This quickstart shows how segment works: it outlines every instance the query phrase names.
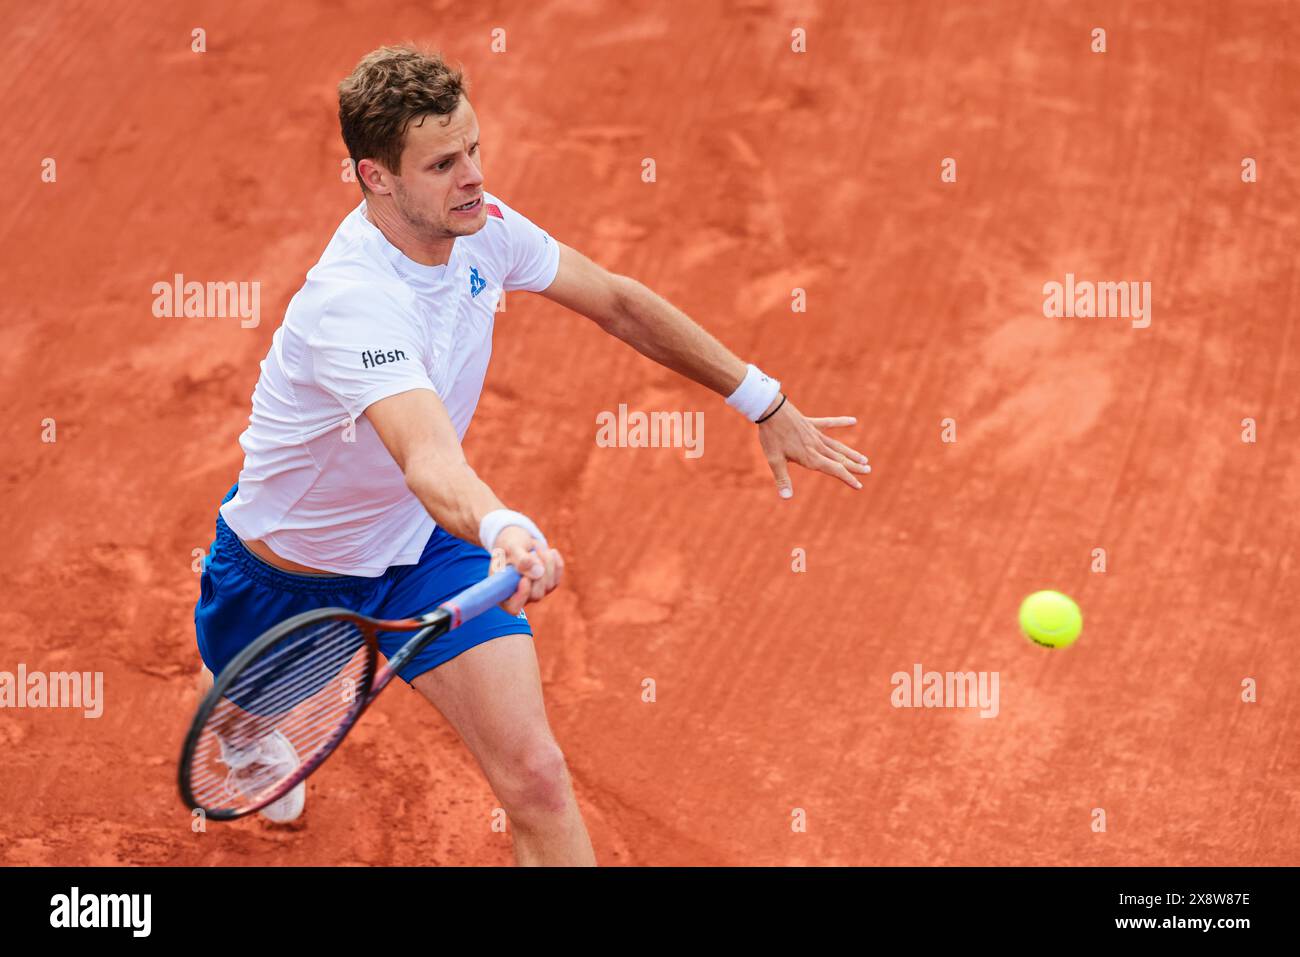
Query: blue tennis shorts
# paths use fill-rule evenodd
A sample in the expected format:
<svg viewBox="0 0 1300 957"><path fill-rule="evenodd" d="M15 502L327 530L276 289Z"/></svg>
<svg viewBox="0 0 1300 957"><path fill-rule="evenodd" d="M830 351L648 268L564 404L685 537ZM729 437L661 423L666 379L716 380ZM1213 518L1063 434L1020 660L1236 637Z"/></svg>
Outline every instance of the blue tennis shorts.
<svg viewBox="0 0 1300 957"><path fill-rule="evenodd" d="M299 575L273 567L247 549L218 513L215 539L205 559L195 619L197 642L202 660L214 676L260 634L290 616L324 607L342 607L370 617L390 620L417 617L488 576L490 557L485 550L436 527L416 565L392 566L379 578ZM497 606L432 641L397 674L407 682L478 644L507 634L533 634L524 613L514 617ZM379 633L379 648L389 658L411 637L411 633ZM237 486L228 492L222 503L234 497Z"/></svg>

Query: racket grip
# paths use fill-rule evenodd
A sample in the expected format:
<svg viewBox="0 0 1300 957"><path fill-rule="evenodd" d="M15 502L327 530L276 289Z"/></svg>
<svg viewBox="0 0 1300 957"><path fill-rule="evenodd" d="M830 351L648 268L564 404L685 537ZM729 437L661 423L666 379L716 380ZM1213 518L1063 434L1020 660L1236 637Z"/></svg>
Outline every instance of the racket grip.
<svg viewBox="0 0 1300 957"><path fill-rule="evenodd" d="M440 606L452 614L452 627L456 627L510 598L514 594L521 577L518 571L512 567L508 567L461 592Z"/></svg>

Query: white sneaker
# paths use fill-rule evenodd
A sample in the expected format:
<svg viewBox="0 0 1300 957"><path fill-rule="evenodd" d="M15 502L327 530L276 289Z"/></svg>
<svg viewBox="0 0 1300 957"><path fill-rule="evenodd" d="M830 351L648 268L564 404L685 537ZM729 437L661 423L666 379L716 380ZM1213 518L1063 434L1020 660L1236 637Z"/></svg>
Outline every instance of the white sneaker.
<svg viewBox="0 0 1300 957"><path fill-rule="evenodd" d="M226 788L233 793L237 790L247 796L255 795L269 784L285 777L301 764L295 747L283 733L277 730L262 738L252 747L241 751L231 747L219 736L223 761L230 769L226 781ZM298 784L287 794L261 809L260 815L275 823L287 823L299 818L305 806L305 781Z"/></svg>

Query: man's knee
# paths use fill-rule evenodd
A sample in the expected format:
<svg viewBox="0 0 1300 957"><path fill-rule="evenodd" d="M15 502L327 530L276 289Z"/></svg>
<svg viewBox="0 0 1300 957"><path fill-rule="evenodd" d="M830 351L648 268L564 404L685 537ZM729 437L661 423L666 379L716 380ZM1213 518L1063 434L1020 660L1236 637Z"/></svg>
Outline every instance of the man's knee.
<svg viewBox="0 0 1300 957"><path fill-rule="evenodd" d="M493 786L511 816L525 823L530 816L556 814L566 809L571 799L570 782L563 753L552 737L545 735L529 739L495 759L491 777Z"/></svg>

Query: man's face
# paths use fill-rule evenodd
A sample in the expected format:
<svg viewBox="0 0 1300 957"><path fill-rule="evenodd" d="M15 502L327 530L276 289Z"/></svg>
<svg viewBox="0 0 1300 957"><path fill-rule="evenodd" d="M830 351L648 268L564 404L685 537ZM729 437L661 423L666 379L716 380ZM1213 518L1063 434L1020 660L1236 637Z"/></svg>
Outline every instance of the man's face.
<svg viewBox="0 0 1300 957"><path fill-rule="evenodd" d="M467 99L463 98L451 116L428 115L414 120L407 129L401 161L401 175L393 176L393 195L398 211L411 227L430 240L474 234L486 223L482 186L483 180L479 155L479 128L475 114Z"/></svg>

